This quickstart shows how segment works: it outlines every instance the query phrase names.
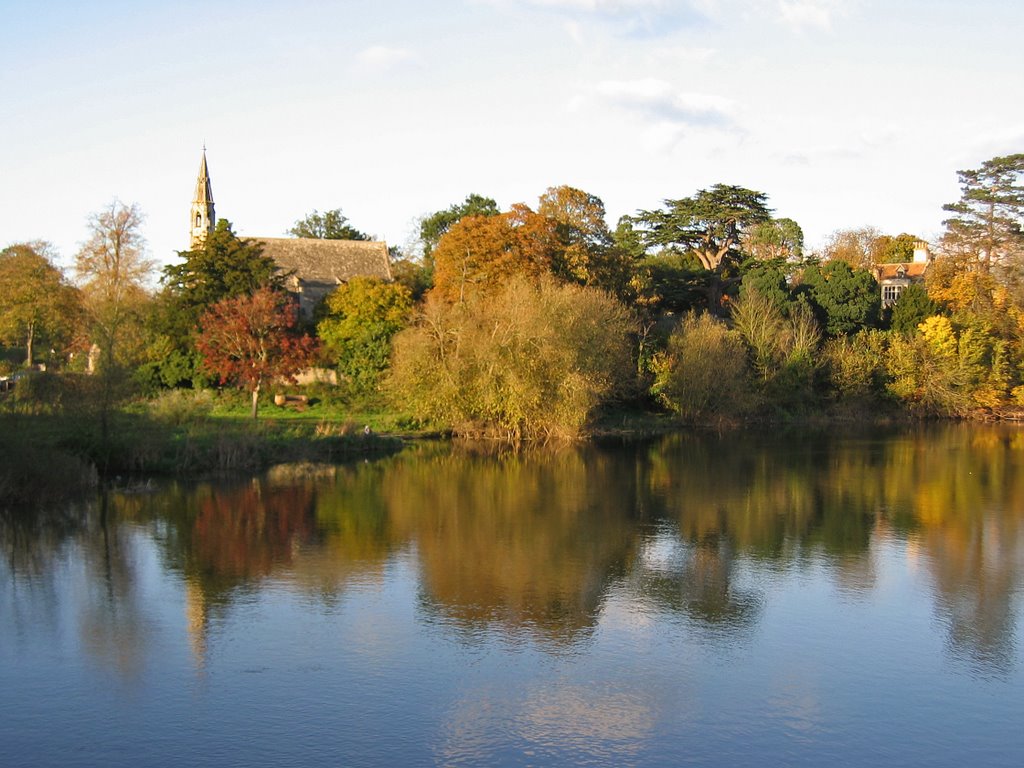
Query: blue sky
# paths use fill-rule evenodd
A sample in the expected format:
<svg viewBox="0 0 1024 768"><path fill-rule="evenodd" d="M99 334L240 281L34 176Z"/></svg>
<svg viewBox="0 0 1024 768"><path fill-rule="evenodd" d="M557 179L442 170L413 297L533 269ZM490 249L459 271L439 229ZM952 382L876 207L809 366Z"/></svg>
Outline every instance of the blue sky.
<svg viewBox="0 0 1024 768"><path fill-rule="evenodd" d="M956 172L994 156L1024 151L1023 47L1024 3L1008 0L882 2L878 0L466 0L347 2L12 2L0 0L0 245L30 239L51 240L67 265L86 234L86 217L115 198L141 206L152 257L166 264L187 244L188 212L202 145L206 142L218 216L230 219L241 234L279 236L308 211L341 207L356 227L402 246L413 237L417 218L476 193L492 196L503 206L535 200L549 186L569 183L603 198L611 220L722 181L766 192L778 215L797 219L813 246L835 229L864 226L931 237L941 232L942 204L957 199Z"/></svg>

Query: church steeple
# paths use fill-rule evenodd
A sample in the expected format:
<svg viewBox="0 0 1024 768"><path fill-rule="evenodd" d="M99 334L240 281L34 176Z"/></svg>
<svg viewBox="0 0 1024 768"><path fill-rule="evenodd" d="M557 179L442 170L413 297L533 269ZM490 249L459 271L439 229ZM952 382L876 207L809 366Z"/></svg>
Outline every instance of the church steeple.
<svg viewBox="0 0 1024 768"><path fill-rule="evenodd" d="M205 144L204 145L194 198L191 209L190 249L201 248L208 234L213 231L216 219L214 209L214 203L211 184L207 165Z"/></svg>

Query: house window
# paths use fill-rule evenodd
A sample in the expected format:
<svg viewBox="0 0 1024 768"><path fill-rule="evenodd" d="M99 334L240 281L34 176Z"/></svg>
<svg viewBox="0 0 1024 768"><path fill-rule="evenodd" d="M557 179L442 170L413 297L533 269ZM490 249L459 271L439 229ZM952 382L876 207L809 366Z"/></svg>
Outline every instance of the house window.
<svg viewBox="0 0 1024 768"><path fill-rule="evenodd" d="M201 214L197 212L195 222L196 229L197 228L201 227Z"/></svg>
<svg viewBox="0 0 1024 768"><path fill-rule="evenodd" d="M882 288L882 300L883 306L889 307L897 301L904 288L902 285L884 285Z"/></svg>

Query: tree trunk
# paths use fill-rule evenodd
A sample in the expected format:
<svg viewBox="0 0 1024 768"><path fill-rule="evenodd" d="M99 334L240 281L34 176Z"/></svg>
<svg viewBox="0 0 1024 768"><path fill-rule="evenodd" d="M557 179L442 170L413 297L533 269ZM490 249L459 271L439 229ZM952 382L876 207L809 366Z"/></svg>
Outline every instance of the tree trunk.
<svg viewBox="0 0 1024 768"><path fill-rule="evenodd" d="M29 323L26 341L26 355L25 368L31 368L33 364L33 353L34 331L34 323Z"/></svg>
<svg viewBox="0 0 1024 768"><path fill-rule="evenodd" d="M260 387L258 383L253 389L251 394L252 398L252 417L255 421L258 417L258 400Z"/></svg>

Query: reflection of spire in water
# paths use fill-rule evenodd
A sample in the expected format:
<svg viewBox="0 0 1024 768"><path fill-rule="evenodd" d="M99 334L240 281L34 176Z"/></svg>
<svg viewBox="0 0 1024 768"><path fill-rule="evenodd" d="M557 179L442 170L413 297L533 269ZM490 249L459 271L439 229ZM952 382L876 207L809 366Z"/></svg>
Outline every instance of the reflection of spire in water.
<svg viewBox="0 0 1024 768"><path fill-rule="evenodd" d="M186 578L184 587L185 591L185 609L190 646L197 672L202 672L206 667L207 638L209 619L206 597L200 584L194 579Z"/></svg>

